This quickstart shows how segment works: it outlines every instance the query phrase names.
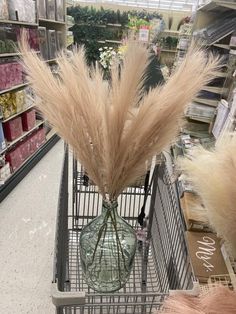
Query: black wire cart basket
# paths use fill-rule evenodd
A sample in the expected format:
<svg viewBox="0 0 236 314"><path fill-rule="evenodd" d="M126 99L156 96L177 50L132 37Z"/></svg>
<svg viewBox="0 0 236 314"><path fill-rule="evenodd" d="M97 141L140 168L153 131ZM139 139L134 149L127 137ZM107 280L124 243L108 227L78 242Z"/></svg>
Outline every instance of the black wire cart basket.
<svg viewBox="0 0 236 314"><path fill-rule="evenodd" d="M194 288L194 278L188 254L184 233L184 224L180 210L175 187L170 180L165 162L156 165L151 173L148 185L140 183L126 189L119 198L119 209L121 216L137 230L138 244L134 265L130 278L124 288L112 294L101 294L90 289L85 283L80 265L79 238L82 228L90 221L100 213L102 200L95 185L90 181L83 169L68 152L68 148L66 146L60 188L55 244L54 273L52 287L52 300L56 308L56 313L77 314L139 314L156 313L161 309L165 296L172 290L190 290ZM146 218L141 227L139 222L140 212L145 206Z"/></svg>

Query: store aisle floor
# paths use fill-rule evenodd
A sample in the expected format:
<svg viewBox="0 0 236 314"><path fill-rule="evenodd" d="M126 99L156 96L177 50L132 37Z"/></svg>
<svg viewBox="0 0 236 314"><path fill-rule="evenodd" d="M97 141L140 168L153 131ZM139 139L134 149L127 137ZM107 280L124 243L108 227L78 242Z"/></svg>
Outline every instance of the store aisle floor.
<svg viewBox="0 0 236 314"><path fill-rule="evenodd" d="M0 314L17 314L21 313L42 314L48 314L55 313L54 307L51 302L50 294L52 274L54 243L55 220L56 216L59 184L63 157L63 142L59 141L49 152L31 171L23 180L0 205L0 280L1 284L0 293Z"/></svg>

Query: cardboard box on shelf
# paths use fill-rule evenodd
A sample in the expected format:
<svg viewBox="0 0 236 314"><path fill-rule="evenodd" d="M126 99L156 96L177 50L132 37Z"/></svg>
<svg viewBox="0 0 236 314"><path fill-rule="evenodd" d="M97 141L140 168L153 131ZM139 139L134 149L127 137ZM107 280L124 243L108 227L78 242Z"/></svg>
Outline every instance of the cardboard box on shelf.
<svg viewBox="0 0 236 314"><path fill-rule="evenodd" d="M7 141L13 141L22 135L23 131L22 126L22 121L21 117L16 117L11 120L7 121L8 122L3 123L3 129L5 137Z"/></svg>
<svg viewBox="0 0 236 314"><path fill-rule="evenodd" d="M4 90L23 83L23 70L22 65L16 62L10 62L8 63L4 63L0 64L0 90Z"/></svg>
<svg viewBox="0 0 236 314"><path fill-rule="evenodd" d="M21 115L23 131L28 131L32 129L35 125L36 121L36 114L34 109L30 109L32 110L29 110L21 114L23 115Z"/></svg>
<svg viewBox="0 0 236 314"><path fill-rule="evenodd" d="M195 232L191 231L187 231L186 234L187 243L190 255L191 262L195 276L196 276L200 283L207 283L210 276L223 275L229 274L222 254L220 240L215 234L211 233Z"/></svg>
<svg viewBox="0 0 236 314"><path fill-rule="evenodd" d="M22 159L24 162L29 156L30 158L31 153L30 148L30 143L27 137L26 139L22 141L19 145L19 148Z"/></svg>
<svg viewBox="0 0 236 314"><path fill-rule="evenodd" d="M19 146L16 146L15 148L10 151L6 153L5 157L7 162L9 162L11 167L12 172L14 172L20 167L24 160L22 158L21 152Z"/></svg>
<svg viewBox="0 0 236 314"><path fill-rule="evenodd" d="M37 141L36 139L37 144L37 148L38 148L44 143L46 139L46 135L45 128L43 127L41 128L39 128L36 133L37 135Z"/></svg>

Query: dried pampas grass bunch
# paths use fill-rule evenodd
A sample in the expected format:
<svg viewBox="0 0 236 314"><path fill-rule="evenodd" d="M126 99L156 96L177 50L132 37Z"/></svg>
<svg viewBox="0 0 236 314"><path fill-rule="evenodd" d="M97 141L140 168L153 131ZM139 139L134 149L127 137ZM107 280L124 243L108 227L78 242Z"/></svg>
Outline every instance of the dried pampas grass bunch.
<svg viewBox="0 0 236 314"><path fill-rule="evenodd" d="M236 136L227 134L217 144L214 150L208 151L201 147L192 150L191 155L192 156L191 160L186 158L179 161L180 168L188 175L196 190L200 196L207 210L207 214L210 222L213 227L222 238L225 239L231 250L232 255L236 258Z"/></svg>
<svg viewBox="0 0 236 314"><path fill-rule="evenodd" d="M146 94L142 95L142 88L145 77L144 73L149 59L149 53L145 47L134 43L129 45L121 69L117 65L111 70L111 83L104 81L102 72L97 68L92 69L87 66L84 49L78 49L69 60L63 53L59 59L59 79L54 76L45 62L40 59L35 52L29 51L24 40L20 50L24 54L23 62L34 89L41 100L39 107L56 130L73 149L78 159L85 168L93 182L97 185L103 197L108 200L114 200L128 185L132 183L145 172L147 161L152 159L155 154L159 154L176 136L180 127L182 114L186 106L205 84L212 80L219 65L219 60L212 56L207 58L204 51L191 49L178 69L165 85L151 90Z"/></svg>
<svg viewBox="0 0 236 314"><path fill-rule="evenodd" d="M224 314L234 314L236 311L236 291L230 291L227 287L219 286L217 287L209 287L209 291L201 294L199 297L191 296L186 294L180 293L174 296L168 297L164 303L164 307L163 314Z"/></svg>

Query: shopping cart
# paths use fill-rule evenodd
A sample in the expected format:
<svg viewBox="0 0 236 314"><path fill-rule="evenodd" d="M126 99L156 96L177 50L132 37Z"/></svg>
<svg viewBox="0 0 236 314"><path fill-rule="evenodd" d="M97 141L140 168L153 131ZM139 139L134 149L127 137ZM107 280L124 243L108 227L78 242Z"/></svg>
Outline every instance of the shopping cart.
<svg viewBox="0 0 236 314"><path fill-rule="evenodd" d="M80 265L79 240L80 232L85 225L100 213L102 201L96 186L89 182L84 171L68 152L66 147L65 152L60 189L55 247L54 276L52 286L52 300L56 307L56 313L105 314L141 314L154 313L160 309L164 299L170 290L192 290L194 283L194 278L188 255L184 234L184 227L175 188L170 181L164 161L156 166L151 174L148 188L142 185L138 187L135 185L126 189L119 198L119 212L137 231L138 237L138 246L133 269L129 280L123 289L111 294L101 294L90 289L85 283ZM142 205L146 203L146 220L141 228L137 220ZM69 193L70 184L73 193Z"/></svg>

